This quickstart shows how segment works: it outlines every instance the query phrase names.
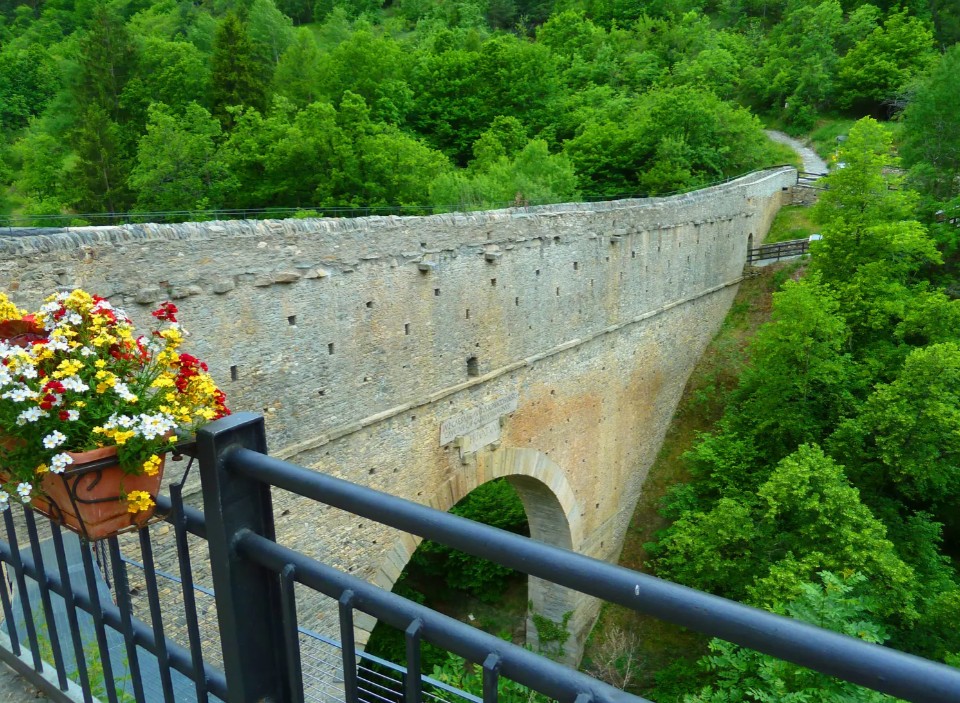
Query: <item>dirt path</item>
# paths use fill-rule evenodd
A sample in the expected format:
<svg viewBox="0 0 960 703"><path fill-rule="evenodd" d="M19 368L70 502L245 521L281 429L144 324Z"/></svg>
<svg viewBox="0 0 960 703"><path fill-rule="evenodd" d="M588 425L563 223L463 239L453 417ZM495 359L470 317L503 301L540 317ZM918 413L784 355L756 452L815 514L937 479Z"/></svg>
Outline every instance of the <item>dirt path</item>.
<svg viewBox="0 0 960 703"><path fill-rule="evenodd" d="M828 165L813 150L797 140L780 131L772 130L766 130L766 134L774 141L784 144L790 147L801 157L803 165L803 170L809 173L826 174L828 171Z"/></svg>

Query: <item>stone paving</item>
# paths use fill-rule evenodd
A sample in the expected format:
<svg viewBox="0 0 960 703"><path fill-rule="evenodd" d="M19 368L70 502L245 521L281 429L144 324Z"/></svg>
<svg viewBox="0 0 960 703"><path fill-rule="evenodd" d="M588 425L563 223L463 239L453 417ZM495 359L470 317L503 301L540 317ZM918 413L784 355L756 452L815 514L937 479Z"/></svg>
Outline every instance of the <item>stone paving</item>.
<svg viewBox="0 0 960 703"><path fill-rule="evenodd" d="M0 663L0 703L17 703L25 701L44 703L50 700L28 683L14 671L5 665Z"/></svg>

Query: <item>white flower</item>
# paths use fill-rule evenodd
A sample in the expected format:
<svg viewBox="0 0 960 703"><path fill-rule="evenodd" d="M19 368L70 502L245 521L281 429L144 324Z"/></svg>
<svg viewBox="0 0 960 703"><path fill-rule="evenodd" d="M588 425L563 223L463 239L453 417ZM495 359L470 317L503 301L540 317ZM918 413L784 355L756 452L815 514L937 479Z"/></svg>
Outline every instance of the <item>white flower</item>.
<svg viewBox="0 0 960 703"><path fill-rule="evenodd" d="M53 432L46 436L43 440L44 447L48 449L52 449L62 444L67 440L66 436L55 429Z"/></svg>
<svg viewBox="0 0 960 703"><path fill-rule="evenodd" d="M137 398L136 394L131 393L126 383L116 381L113 387L114 392L122 399L128 402L135 402Z"/></svg>
<svg viewBox="0 0 960 703"><path fill-rule="evenodd" d="M65 389L78 392L89 391L89 387L79 376L73 375L62 380L61 382Z"/></svg>
<svg viewBox="0 0 960 703"><path fill-rule="evenodd" d="M9 501L10 495L4 490L0 489L0 511L5 510L9 507Z"/></svg>
<svg viewBox="0 0 960 703"><path fill-rule="evenodd" d="M81 346L78 351L82 356L87 357L95 355L96 353L95 351L86 346Z"/></svg>
<svg viewBox="0 0 960 703"><path fill-rule="evenodd" d="M72 409L67 411L68 415L68 421L77 421L80 416L79 410Z"/></svg>
<svg viewBox="0 0 960 703"><path fill-rule="evenodd" d="M31 379L35 379L38 375L36 369L31 365L24 365L19 371L21 375L25 378Z"/></svg>
<svg viewBox="0 0 960 703"><path fill-rule="evenodd" d="M169 416L163 414L149 415L143 414L140 419L139 433L146 439L151 440L157 437L162 437L175 428L176 424Z"/></svg>
<svg viewBox="0 0 960 703"><path fill-rule="evenodd" d="M24 503L28 503L30 500L30 495L32 491L32 486L30 483L22 482L18 484L17 489L20 499Z"/></svg>
<svg viewBox="0 0 960 703"><path fill-rule="evenodd" d="M35 393L25 385L19 385L9 390L0 397L18 402L23 402L36 397Z"/></svg>
<svg viewBox="0 0 960 703"><path fill-rule="evenodd" d="M18 425L23 425L29 422L34 422L38 420L46 414L39 407L35 406L21 412L16 421Z"/></svg>
<svg viewBox="0 0 960 703"><path fill-rule="evenodd" d="M8 373L4 367L0 367L0 386L11 384L13 380L9 373Z"/></svg>
<svg viewBox="0 0 960 703"><path fill-rule="evenodd" d="M72 457L66 453L55 454L51 459L50 471L55 474L61 474L67 467L69 465L73 463Z"/></svg>
<svg viewBox="0 0 960 703"><path fill-rule="evenodd" d="M68 343L63 338L59 337L55 338L51 337L46 346L50 349L56 351L68 351L69 347Z"/></svg>

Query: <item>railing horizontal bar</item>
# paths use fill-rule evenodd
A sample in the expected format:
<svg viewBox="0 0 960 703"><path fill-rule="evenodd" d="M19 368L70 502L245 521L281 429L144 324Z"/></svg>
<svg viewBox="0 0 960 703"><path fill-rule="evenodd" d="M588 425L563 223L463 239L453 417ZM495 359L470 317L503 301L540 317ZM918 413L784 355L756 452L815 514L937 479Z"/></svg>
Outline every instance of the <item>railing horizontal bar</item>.
<svg viewBox="0 0 960 703"><path fill-rule="evenodd" d="M192 679L195 674L193 670L189 652L177 643L168 639L166 643L171 666L179 672ZM158 653L151 628L140 620L132 620L132 632L134 643L155 655ZM205 664L203 672L210 692L223 700L227 700L227 689L225 677L222 673ZM122 634L122 622L119 609L113 603L103 602L102 607L104 621L114 630ZM74 592L73 597L76 606L93 615L93 606L88 593ZM63 585L58 575L48 571L46 575L50 590L63 597L64 593ZM36 580L39 575L32 560L27 554L22 554L22 570L24 574ZM0 541L0 560L10 563L12 559L10 547L7 543Z"/></svg>
<svg viewBox="0 0 960 703"><path fill-rule="evenodd" d="M246 449L236 448L225 459L230 469L246 476L494 562L673 623L916 703L956 703L960 698L960 670L834 632L594 559L310 470ZM504 663L504 674L516 680ZM265 558L270 549L257 549ZM404 629L409 621L393 624Z"/></svg>
<svg viewBox="0 0 960 703"><path fill-rule="evenodd" d="M203 514L200 510L184 505L183 510L187 532L203 539L207 538L206 533L205 522ZM168 522L172 520L173 510L172 502L170 497L165 495L159 495L156 497L157 511L163 514Z"/></svg>
<svg viewBox="0 0 960 703"><path fill-rule="evenodd" d="M288 563L295 565L298 582L338 600L347 589L355 593L354 607L404 632L413 621L419 620L423 625L419 632L421 637L470 661L481 662L493 651L502 658L502 675L564 703L573 703L578 694L584 691L592 692L597 701L636 703L644 700L501 639L328 566L245 529L238 532L234 545L238 555L278 574Z"/></svg>

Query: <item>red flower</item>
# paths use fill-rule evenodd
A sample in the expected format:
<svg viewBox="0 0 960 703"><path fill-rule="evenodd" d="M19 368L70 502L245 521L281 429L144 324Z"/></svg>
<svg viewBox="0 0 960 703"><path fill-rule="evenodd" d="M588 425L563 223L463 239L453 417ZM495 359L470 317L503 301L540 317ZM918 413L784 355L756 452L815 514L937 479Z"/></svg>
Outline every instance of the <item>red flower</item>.
<svg viewBox="0 0 960 703"><path fill-rule="evenodd" d="M43 387L43 391L50 393L61 393L61 394L65 392L65 388L62 383L58 380L51 380L46 383Z"/></svg>
<svg viewBox="0 0 960 703"><path fill-rule="evenodd" d="M151 313L156 319L163 321L173 322L173 323L177 322L175 315L178 313L178 308L171 302L168 301L161 304L158 309Z"/></svg>

